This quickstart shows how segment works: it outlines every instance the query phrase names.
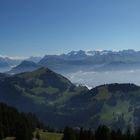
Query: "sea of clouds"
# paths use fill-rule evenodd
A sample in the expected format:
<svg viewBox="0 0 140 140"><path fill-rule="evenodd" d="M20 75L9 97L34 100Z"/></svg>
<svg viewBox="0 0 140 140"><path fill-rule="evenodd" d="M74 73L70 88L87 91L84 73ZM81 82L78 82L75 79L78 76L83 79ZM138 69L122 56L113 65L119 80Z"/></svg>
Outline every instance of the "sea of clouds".
<svg viewBox="0 0 140 140"><path fill-rule="evenodd" d="M140 70L122 70L120 71L110 71L98 72L92 71L88 72L80 71L73 73L72 73L65 75L68 79L69 79L74 83L79 84L86 85L89 89L99 85L114 83L133 83L137 85L140 85Z"/></svg>

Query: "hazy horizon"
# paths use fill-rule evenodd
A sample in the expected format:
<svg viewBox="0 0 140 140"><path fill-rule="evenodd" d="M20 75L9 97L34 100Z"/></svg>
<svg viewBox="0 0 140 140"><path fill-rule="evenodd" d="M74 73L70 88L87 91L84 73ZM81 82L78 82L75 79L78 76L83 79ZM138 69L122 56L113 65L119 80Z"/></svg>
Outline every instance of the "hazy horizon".
<svg viewBox="0 0 140 140"><path fill-rule="evenodd" d="M89 51L100 51L98 52L106 51L119 52L123 51L132 50L136 52L139 52L140 50L140 49L136 49L130 48L128 49L121 49L119 50L115 49L117 50L113 49L112 50L110 49L92 49L88 50L86 49L72 50L60 53L45 53L41 55L27 55L29 56L23 55L17 55L19 54L15 55L11 55L3 54L5 55L0 54L0 57L5 58L7 57L13 59L22 59L20 60L26 59L30 57L44 57L46 55L58 55L67 54L73 51L75 52L82 51L88 52Z"/></svg>

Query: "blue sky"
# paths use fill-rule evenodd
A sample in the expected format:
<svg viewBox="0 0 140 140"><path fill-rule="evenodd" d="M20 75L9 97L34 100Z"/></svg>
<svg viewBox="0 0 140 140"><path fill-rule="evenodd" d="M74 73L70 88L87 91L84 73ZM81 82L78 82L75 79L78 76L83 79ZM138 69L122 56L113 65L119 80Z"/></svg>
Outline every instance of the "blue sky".
<svg viewBox="0 0 140 140"><path fill-rule="evenodd" d="M72 50L77 50L84 49L82 50L107 49L119 50L126 49L133 49L140 50L140 0L0 0L0 54L14 56L14 55L19 56L43 55L46 54L65 53Z"/></svg>

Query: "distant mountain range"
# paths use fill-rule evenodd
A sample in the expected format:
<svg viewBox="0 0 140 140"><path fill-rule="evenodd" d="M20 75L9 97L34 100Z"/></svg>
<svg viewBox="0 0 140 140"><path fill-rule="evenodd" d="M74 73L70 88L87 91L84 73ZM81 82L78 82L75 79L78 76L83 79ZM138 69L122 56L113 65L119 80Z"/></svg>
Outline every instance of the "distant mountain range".
<svg viewBox="0 0 140 140"><path fill-rule="evenodd" d="M15 56L15 58L0 56L0 72L5 72L11 70L11 68L18 66L16 65L21 65L19 64L23 62L22 61L26 60L27 61L31 61L35 63L37 63L43 58L41 57L36 57L22 58L16 58ZM31 68L27 68L28 70Z"/></svg>
<svg viewBox="0 0 140 140"><path fill-rule="evenodd" d="M10 73L18 73L27 71L31 71L41 66L50 68L51 69L62 74L74 72L79 71L100 71L119 70L138 69L140 69L140 51L129 50L117 51L110 51L106 50L102 51L85 51L79 50L81 51L73 51L66 54L56 55L48 55L44 56L41 60L41 57L32 57L26 60L27 61L33 61L34 63L34 65L30 62L31 65L21 62L22 63L18 66L17 66L10 71ZM24 71L23 69L24 66Z"/></svg>
<svg viewBox="0 0 140 140"><path fill-rule="evenodd" d="M79 51L73 51L67 54L57 55L47 55L38 63L41 65L46 66L56 71L61 72L73 72L81 70L84 71L98 71L111 70L130 69L136 69L140 68L140 51L128 50L118 51L118 52L103 50L105 51L88 51L86 52L81 50Z"/></svg>
<svg viewBox="0 0 140 140"><path fill-rule="evenodd" d="M11 74L16 74L24 72L29 72L37 69L42 66L39 66L37 63L30 61L25 60L23 61L18 65L17 66L12 68L8 73Z"/></svg>
<svg viewBox="0 0 140 140"><path fill-rule="evenodd" d="M105 124L110 127L123 129L129 126L133 128L138 125L139 125L140 121L139 114L140 116L140 87L133 84L112 84L99 86L90 90L85 87L81 86L76 86L72 83L66 78L61 75L56 73L49 69L42 67L32 72L27 72L10 76L6 74L0 74L0 102L4 102L8 104L17 108L22 111L32 112L36 114L40 119L48 125L53 126L58 128L62 128L67 125L72 126L82 126L86 127L95 128L100 124Z"/></svg>

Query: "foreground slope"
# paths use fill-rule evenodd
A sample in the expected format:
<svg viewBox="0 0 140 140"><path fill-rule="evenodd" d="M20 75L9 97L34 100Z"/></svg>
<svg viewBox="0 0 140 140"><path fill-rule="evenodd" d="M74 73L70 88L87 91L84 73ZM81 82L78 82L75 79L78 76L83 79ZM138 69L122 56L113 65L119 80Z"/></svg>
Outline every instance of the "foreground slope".
<svg viewBox="0 0 140 140"><path fill-rule="evenodd" d="M31 140L32 136L32 133L36 130L34 129L42 127L42 125L39 121L34 115L30 113L26 114L27 113L22 113L18 112L15 108L5 105L7 104L0 103L0 138L1 140L6 137L12 137L17 139L15 140Z"/></svg>
<svg viewBox="0 0 140 140"><path fill-rule="evenodd" d="M62 140L63 136L63 133L54 132L50 132L39 129L36 129L35 133L34 131L34 136L35 138L38 133L39 135L41 140L47 140L45 139L50 140ZM35 139L34 138L34 140L35 140Z"/></svg>

